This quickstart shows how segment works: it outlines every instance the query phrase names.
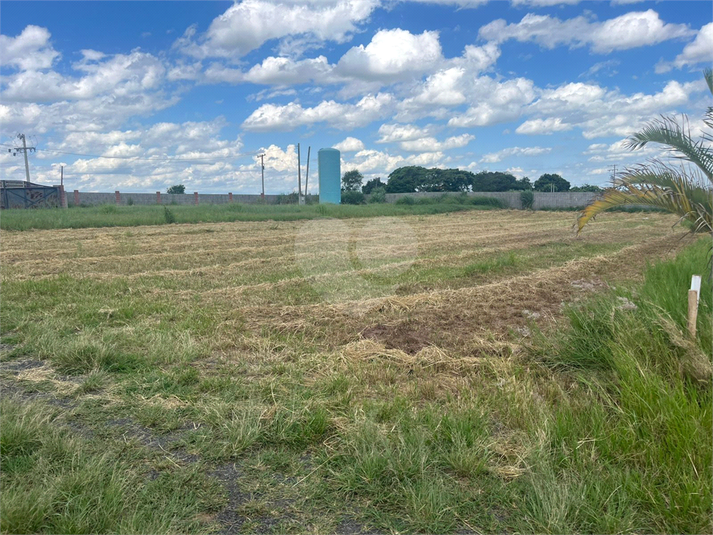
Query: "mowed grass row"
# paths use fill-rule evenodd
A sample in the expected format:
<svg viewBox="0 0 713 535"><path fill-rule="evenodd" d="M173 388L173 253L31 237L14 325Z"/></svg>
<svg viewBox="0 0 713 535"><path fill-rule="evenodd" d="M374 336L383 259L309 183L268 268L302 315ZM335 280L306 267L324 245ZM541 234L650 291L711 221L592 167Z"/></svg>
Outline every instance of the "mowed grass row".
<svg viewBox="0 0 713 535"><path fill-rule="evenodd" d="M679 246L656 236L671 220L651 220L650 234L643 233L641 216L617 214L603 220L588 246L512 243L510 249L470 258L465 241L452 267L433 244L435 263L411 267L416 286L400 279L392 295L365 314L338 312L340 303L317 304L314 282L304 281L303 294L291 287L251 285L259 304L232 296L227 278L221 291L195 283L202 261L196 257L195 272L182 274L187 291L160 270L136 280L126 275L104 280L49 272L41 281L13 280L13 270L3 272L2 343L2 378L6 393L1 429L3 532L209 532L213 530L300 532L398 531L403 532L710 532L711 423L710 360L701 349L711 345L711 289L705 280L696 342L685 337L685 295L690 275L706 269L707 244L700 242L669 261L650 267L639 285L615 281L616 288L594 298L589 290L577 294L578 303L561 309L559 300L545 304L562 316L554 328L529 323L527 331L509 332L460 320L493 285L493 300L516 299L511 308L533 307L542 296L537 280L551 279L546 288L596 283L599 276L617 277L626 263L637 266ZM372 326L427 338L420 350L367 337L364 328ZM452 229L443 242L481 224L478 213L468 213L455 225L448 215L425 218L423 225ZM543 214L542 233L556 225L568 230L572 215ZM508 227L507 212L493 212L487 224ZM450 320L439 333L423 333L422 326ZM114 248L118 268L131 257ZM593 258L597 251L619 259L606 269L606 257ZM9 254L21 259L21 242L14 242ZM623 297L638 305L634 311L621 307ZM265 229L255 240L281 231ZM266 280L256 271L252 282ZM647 250L648 242L665 246Z"/></svg>
<svg viewBox="0 0 713 535"><path fill-rule="evenodd" d="M554 214L530 214L525 219L514 212L499 212L497 217L476 213L436 217L380 218L373 220L346 222L331 220L320 222L281 224L276 228L252 225L244 230L223 224L156 232L153 227L131 231L112 230L105 233L64 231L52 240L53 233L34 232L29 244L25 233L6 234L7 247L0 254L3 261L2 276L7 280L36 280L60 275L81 279L90 278L102 281L125 279L136 289L162 288L173 291L204 292L241 287L254 298L276 287L299 288L309 277L317 277L316 286L337 287L356 278L367 278L377 290L388 294L399 286L403 293L425 287L450 287L457 279L468 285L482 275L506 276L564 262L575 258L611 252L642 241L658 232L667 233L671 220L663 216L619 215L603 219L596 231L576 239L570 229L571 217ZM617 234L606 230L612 225L623 232ZM314 302L318 294L304 296Z"/></svg>

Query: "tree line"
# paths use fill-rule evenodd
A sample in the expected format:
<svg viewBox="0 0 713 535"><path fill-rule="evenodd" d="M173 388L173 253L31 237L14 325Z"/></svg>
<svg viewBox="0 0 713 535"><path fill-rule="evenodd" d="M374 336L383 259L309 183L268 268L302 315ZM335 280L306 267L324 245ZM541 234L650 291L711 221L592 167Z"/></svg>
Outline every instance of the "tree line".
<svg viewBox="0 0 713 535"><path fill-rule="evenodd" d="M468 191L485 192L529 191L547 192L586 191L597 192L602 190L597 186L588 185L572 187L569 181L558 174L545 173L533 182L527 177L519 179L510 173L485 171L475 173L458 169L450 169L426 168L418 166L409 166L399 168L390 173L385 184L380 178L375 178L362 185L363 177L359 171L355 170L345 173L341 187L345 191L360 191L370 195L376 188L383 188L386 193L441 192L464 192Z"/></svg>

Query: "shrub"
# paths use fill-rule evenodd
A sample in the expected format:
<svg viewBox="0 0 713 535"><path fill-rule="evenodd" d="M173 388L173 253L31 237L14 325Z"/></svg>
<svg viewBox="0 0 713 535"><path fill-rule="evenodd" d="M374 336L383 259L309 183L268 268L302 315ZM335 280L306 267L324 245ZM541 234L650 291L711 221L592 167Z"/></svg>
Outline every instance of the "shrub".
<svg viewBox="0 0 713 535"><path fill-rule="evenodd" d="M133 198L129 197L126 204L129 206L133 206L134 205L134 201Z"/></svg>
<svg viewBox="0 0 713 535"><path fill-rule="evenodd" d="M406 197L399 198L396 202L395 204L400 205L414 205L415 201L413 197L409 196L404 196Z"/></svg>
<svg viewBox="0 0 713 535"><path fill-rule="evenodd" d="M164 218L166 223L169 224L175 223L176 220L175 215L168 207L164 206Z"/></svg>
<svg viewBox="0 0 713 535"><path fill-rule="evenodd" d="M534 202L534 192L527 190L529 191L522 191L520 195L521 204L523 209L532 209Z"/></svg>
<svg viewBox="0 0 713 535"><path fill-rule="evenodd" d="M101 211L106 214L114 214L118 212L118 208L114 205L108 204L102 206Z"/></svg>
<svg viewBox="0 0 713 535"><path fill-rule="evenodd" d="M381 186L382 187L377 187L371 190L371 193L369 199L369 203L386 203L386 191L385 187Z"/></svg>
<svg viewBox="0 0 713 535"><path fill-rule="evenodd" d="M341 195L341 204L350 204L354 205L365 204L366 202L364 194L358 191L343 191Z"/></svg>

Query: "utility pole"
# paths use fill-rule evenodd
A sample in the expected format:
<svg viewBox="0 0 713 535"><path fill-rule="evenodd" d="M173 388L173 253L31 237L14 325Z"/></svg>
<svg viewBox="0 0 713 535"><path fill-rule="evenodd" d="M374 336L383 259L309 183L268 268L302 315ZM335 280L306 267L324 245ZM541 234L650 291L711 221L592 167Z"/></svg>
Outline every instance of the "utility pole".
<svg viewBox="0 0 713 535"><path fill-rule="evenodd" d="M261 166L262 186L262 190L261 197L264 201L265 192L264 177L264 168L265 170L264 163L264 157L265 153L257 155L261 158Z"/></svg>
<svg viewBox="0 0 713 535"><path fill-rule="evenodd" d="M298 204L301 205L303 204L302 192L301 185L301 162L300 149L300 145L298 142L297 146L298 166Z"/></svg>
<svg viewBox="0 0 713 535"><path fill-rule="evenodd" d="M8 149L8 152L12 153L14 157L18 152L23 152L24 156L25 167L26 175L26 182L30 182L29 164L27 155L28 151L33 152L37 151L35 147L27 147L26 143L26 139L25 135L20 133L16 136L22 140L23 147L15 147L11 149Z"/></svg>
<svg viewBox="0 0 713 535"><path fill-rule="evenodd" d="M612 165L614 166L611 166L612 171L611 176L611 180L613 184L616 178L616 165Z"/></svg>
<svg viewBox="0 0 713 535"><path fill-rule="evenodd" d="M305 197L307 196L308 192L308 182L309 170L310 158L311 146L308 146L307 164L306 168L305 187Z"/></svg>
<svg viewBox="0 0 713 535"><path fill-rule="evenodd" d="M61 165L61 178L60 185L63 186L63 167L65 166Z"/></svg>

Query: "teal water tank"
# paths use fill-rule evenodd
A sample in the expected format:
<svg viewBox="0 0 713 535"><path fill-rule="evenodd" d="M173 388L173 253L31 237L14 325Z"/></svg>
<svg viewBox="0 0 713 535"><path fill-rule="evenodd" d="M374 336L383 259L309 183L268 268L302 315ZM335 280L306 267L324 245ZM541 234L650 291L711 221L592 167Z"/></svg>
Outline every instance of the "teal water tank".
<svg viewBox="0 0 713 535"><path fill-rule="evenodd" d="M318 151L319 198L319 203L326 203L341 204L341 181L340 158L340 151L332 148L323 148Z"/></svg>

